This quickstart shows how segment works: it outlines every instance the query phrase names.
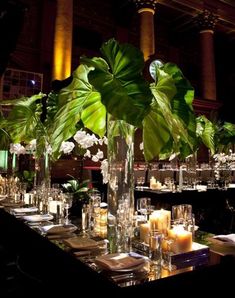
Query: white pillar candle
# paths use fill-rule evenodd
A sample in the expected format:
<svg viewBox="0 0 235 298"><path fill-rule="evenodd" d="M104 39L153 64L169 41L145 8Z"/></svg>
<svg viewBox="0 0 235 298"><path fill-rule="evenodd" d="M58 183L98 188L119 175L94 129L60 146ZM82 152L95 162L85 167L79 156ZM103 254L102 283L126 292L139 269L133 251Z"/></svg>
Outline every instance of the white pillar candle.
<svg viewBox="0 0 235 298"><path fill-rule="evenodd" d="M25 193L24 196L24 203L28 205L34 204L33 203L33 194L29 193Z"/></svg>
<svg viewBox="0 0 235 298"><path fill-rule="evenodd" d="M192 250L192 233L188 231L186 231L182 225L179 225L174 227L168 232L168 236L174 240L174 244L172 245L174 253L180 253L187 252Z"/></svg>
<svg viewBox="0 0 235 298"><path fill-rule="evenodd" d="M49 206L48 208L50 213L54 214L58 214L59 212L59 215L62 215L63 211L62 206L63 208L63 202L59 201L57 201L51 200L53 201L49 201Z"/></svg>
<svg viewBox="0 0 235 298"><path fill-rule="evenodd" d="M152 176L150 180L150 189L153 189L154 185L156 185L156 180L154 176Z"/></svg>
<svg viewBox="0 0 235 298"><path fill-rule="evenodd" d="M150 229L151 231L155 231L157 230L165 234L167 232L168 224L168 212L166 215L165 211L167 210L163 210L163 209L161 210L156 210L151 214L149 219L150 223Z"/></svg>
<svg viewBox="0 0 235 298"><path fill-rule="evenodd" d="M145 243L148 244L149 244L149 240L150 224L148 223L144 223L140 225L140 240Z"/></svg>

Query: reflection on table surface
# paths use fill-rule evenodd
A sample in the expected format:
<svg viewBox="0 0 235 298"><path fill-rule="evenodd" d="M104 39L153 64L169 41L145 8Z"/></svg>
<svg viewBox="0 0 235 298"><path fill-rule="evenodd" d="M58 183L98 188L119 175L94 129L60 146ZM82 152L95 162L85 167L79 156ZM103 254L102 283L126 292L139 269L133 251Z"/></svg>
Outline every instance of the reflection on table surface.
<svg viewBox="0 0 235 298"><path fill-rule="evenodd" d="M59 224L52 221L40 221L32 224L32 222L25 222L29 227L38 233L47 238L66 252L70 254L104 277L118 285L120 287L128 287L133 285L137 285L181 274L187 272L196 270L198 267L211 265L208 263L204 263L197 266L188 266L184 268L171 270L166 269L166 267L162 266L157 267L152 265L150 260L147 258L145 265L136 270L124 270L120 272L110 271L104 270L97 265L96 260L98 256L108 254L107 240L97 237L87 237L87 234L82 232L80 222L78 221L74 221L69 225ZM10 213L12 206L6 208ZM18 220L22 221L23 217L19 217ZM14 206L15 209L18 206ZM51 232L47 232L51 230Z"/></svg>

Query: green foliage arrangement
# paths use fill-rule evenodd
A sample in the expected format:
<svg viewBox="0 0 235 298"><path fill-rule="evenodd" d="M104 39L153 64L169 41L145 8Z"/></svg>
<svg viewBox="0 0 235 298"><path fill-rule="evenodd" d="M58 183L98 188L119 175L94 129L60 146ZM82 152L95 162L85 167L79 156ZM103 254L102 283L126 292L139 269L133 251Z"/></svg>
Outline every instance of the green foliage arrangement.
<svg viewBox="0 0 235 298"><path fill-rule="evenodd" d="M129 44L119 44L116 40L112 39L102 45L101 50L101 57L86 58L82 56L79 67L73 72L71 81L68 85L57 92L51 91L48 96L41 93L28 98L24 97L16 100L10 100L1 104L14 106L6 119L1 114L0 125L1 144L6 143L7 135L13 143L23 142L28 143L31 139L37 138L37 156L41 155L47 143L52 147L52 157L55 161L61 156L60 147L62 142L71 138L79 128L85 127L100 137L105 136L106 130L107 113L117 120L123 120L137 128L141 128L143 132L144 155L147 162L155 158L164 159L168 158L174 153L184 158L197 150L200 144L204 143L214 154L220 145L225 146L235 142L235 125L228 123L219 126L213 123L204 116L196 118L193 109L194 90L179 68L175 64L169 63L156 67L155 72L155 82L151 83L147 82L143 76L144 60L141 51ZM43 109L46 105L46 115L43 114Z"/></svg>

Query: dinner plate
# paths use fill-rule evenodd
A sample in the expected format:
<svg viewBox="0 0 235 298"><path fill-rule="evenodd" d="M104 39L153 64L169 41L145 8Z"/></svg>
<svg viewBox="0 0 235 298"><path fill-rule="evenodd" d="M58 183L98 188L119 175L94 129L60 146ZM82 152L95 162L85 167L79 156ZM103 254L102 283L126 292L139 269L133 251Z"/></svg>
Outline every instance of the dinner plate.
<svg viewBox="0 0 235 298"><path fill-rule="evenodd" d="M48 214L42 214L44 215L36 214L38 215L33 215L23 216L23 219L30 222L39 222L43 221L52 220L54 217L52 215Z"/></svg>
<svg viewBox="0 0 235 298"><path fill-rule="evenodd" d="M7 195L0 195L0 201L3 200L5 200L7 197Z"/></svg>
<svg viewBox="0 0 235 298"><path fill-rule="evenodd" d="M27 208L16 208L12 209L13 212L18 213L22 213L37 212L38 210L38 208L36 207L31 207Z"/></svg>

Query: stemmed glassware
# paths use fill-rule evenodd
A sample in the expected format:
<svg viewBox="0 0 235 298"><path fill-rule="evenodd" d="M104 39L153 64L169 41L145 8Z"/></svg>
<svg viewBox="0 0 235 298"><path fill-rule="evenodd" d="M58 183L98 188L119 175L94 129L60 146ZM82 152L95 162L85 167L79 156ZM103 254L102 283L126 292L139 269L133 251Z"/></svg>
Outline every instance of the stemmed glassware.
<svg viewBox="0 0 235 298"><path fill-rule="evenodd" d="M69 216L69 209L72 205L73 198L73 194L69 193L65 193L63 194L64 208L64 224L67 225L70 223Z"/></svg>
<svg viewBox="0 0 235 298"><path fill-rule="evenodd" d="M137 182L137 186L141 191L143 189L144 181L145 183L145 178L141 176L142 177L137 177L136 184Z"/></svg>
<svg viewBox="0 0 235 298"><path fill-rule="evenodd" d="M145 221L147 221L147 217L150 212L151 208L151 199L149 198L140 198L138 199L137 200L137 210L145 219Z"/></svg>

